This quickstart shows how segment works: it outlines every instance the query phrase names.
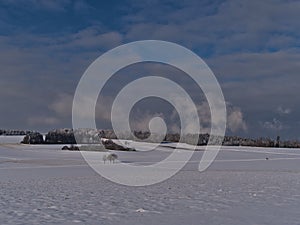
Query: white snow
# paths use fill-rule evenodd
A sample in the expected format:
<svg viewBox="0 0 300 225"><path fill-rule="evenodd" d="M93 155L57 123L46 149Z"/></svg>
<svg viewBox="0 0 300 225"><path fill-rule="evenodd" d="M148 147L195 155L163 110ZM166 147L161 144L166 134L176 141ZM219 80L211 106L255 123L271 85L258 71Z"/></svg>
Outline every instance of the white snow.
<svg viewBox="0 0 300 225"><path fill-rule="evenodd" d="M14 144L10 141L3 141L0 145L0 218L1 224L103 224L107 225L114 224L134 225L167 224L177 225L186 224L226 224L269 224L273 225L292 224L300 224L299 212L300 204L300 149L283 149L236 147L223 147L215 161L207 171L200 173L196 170L203 151L196 151L191 160L179 173L164 182L155 185L144 187L129 187L116 184L106 180L92 170L83 159L80 152L61 151L61 145L26 145ZM117 152L119 160L126 163L141 164L151 164L168 156L173 150L174 143L163 144L153 151L146 151L152 144L131 142L128 144L144 151L130 152ZM103 152L90 152L96 157L102 158ZM183 148L190 148L184 144Z"/></svg>
<svg viewBox="0 0 300 225"><path fill-rule="evenodd" d="M24 136L6 136L0 135L0 144L18 144L23 140Z"/></svg>

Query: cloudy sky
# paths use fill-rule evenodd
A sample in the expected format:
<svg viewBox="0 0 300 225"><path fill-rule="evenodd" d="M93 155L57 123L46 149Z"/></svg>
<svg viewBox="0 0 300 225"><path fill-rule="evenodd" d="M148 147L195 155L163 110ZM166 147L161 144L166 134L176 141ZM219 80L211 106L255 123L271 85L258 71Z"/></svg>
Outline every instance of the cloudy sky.
<svg viewBox="0 0 300 225"><path fill-rule="evenodd" d="M144 1L132 0L117 1L49 0L0 0L0 128L13 129L34 129L43 131L61 127L72 127L71 118L72 99L77 85L82 75L87 68L98 56L119 45L139 40L152 39L175 42L192 50L205 60L216 76L222 88L228 109L228 134L255 137L262 136L273 137L278 134L287 139L299 139L300 113L299 99L300 89L300 2L291 0L248 0L199 1L153 0ZM173 78L183 85L194 99L201 93L188 79L182 80L180 73L173 68L149 64L135 68L129 68L116 78L102 97L109 104L104 107L97 107L98 128L109 128L109 112L107 108L113 97L114 92L129 79L129 74L136 78L138 71L166 71L165 76L179 74ZM176 115L165 118L172 109L167 103L155 99L147 104L142 102L134 110L135 127L139 127L153 115L160 115L170 122L170 129L175 126ZM209 116L205 102L200 97L196 102L200 117L205 125Z"/></svg>

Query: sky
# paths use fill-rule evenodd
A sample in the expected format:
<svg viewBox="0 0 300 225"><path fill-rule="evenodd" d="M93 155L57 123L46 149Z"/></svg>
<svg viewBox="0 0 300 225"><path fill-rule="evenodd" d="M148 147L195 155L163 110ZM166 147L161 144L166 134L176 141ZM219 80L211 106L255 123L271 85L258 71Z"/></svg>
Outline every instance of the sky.
<svg viewBox="0 0 300 225"><path fill-rule="evenodd" d="M227 134L248 137L269 137L274 138L279 134L282 138L300 140L299 126L300 122L300 109L299 105L300 83L300 2L291 0L248 0L201 1L195 0L186 1L172 0L149 0L145 1L131 0L117 1L49 0L0 0L0 129L24 129L46 131L56 128L72 127L72 100L79 80L90 64L98 57L107 51L122 44L140 40L161 40L173 42L192 50L204 60L214 73L221 86L227 106ZM97 110L97 127L102 128L110 128L109 108L117 91L127 82L144 74L162 73L167 77L171 77L183 86L194 99L205 131L205 125L209 119L209 110L201 92L182 72L164 65L146 63L142 65L134 65L119 72L99 98ZM156 99L146 102L141 101L132 111L132 127L144 129L152 116L161 116L167 121L170 131L178 129L176 122L178 116L167 102Z"/></svg>

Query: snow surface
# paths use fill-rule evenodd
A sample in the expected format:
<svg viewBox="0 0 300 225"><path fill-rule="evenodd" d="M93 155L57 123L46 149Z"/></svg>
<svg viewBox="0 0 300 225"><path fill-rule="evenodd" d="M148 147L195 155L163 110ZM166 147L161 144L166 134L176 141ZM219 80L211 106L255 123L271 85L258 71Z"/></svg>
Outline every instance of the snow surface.
<svg viewBox="0 0 300 225"><path fill-rule="evenodd" d="M8 136L0 135L0 144L16 143L20 143L24 138L24 134L23 136Z"/></svg>
<svg viewBox="0 0 300 225"><path fill-rule="evenodd" d="M300 206L300 149L281 149L238 147L223 147L215 161L207 171L201 173L197 171L199 161L204 151L196 151L191 160L181 171L171 178L161 183L145 187L131 187L123 186L110 182L94 172L83 159L80 152L62 151L60 145L28 145L14 144L9 141L0 143L0 224L7 224L119 224L130 225L141 224L145 225L170 224L174 225L223 224L270 224L274 225L291 224L300 224L299 210ZM122 162L138 164L150 164L168 156L173 150L174 143L163 144L153 151L148 151L151 144L129 142L141 151L133 152L116 152ZM96 153L92 152L102 158L103 152Z"/></svg>

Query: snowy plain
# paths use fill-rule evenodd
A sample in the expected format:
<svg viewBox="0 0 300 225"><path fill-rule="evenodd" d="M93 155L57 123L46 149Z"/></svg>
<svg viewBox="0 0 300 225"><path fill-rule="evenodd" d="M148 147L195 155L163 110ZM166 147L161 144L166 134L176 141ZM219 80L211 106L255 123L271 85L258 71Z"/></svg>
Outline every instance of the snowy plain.
<svg viewBox="0 0 300 225"><path fill-rule="evenodd" d="M240 147L223 147L213 164L206 171L201 173L197 171L199 161L203 153L203 147L199 147L185 167L173 177L161 183L143 187L131 187L119 185L105 179L92 170L84 160L80 152L62 151L60 145L21 145L18 138L8 140L4 137L0 137L0 224L101 224L108 225L119 224L132 225L143 224L147 225L168 224L176 225L221 224L268 224L272 225L295 224L300 224L300 149L283 149ZM146 151L152 144L140 143L129 143L137 148L138 152L117 152L120 161L127 163L142 164L149 164L165 158L173 151L174 143L162 145L151 151ZM90 153L97 154L101 157L104 153ZM183 145L182 151L189 146Z"/></svg>

